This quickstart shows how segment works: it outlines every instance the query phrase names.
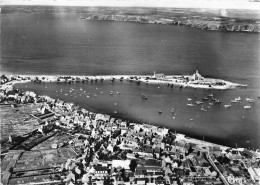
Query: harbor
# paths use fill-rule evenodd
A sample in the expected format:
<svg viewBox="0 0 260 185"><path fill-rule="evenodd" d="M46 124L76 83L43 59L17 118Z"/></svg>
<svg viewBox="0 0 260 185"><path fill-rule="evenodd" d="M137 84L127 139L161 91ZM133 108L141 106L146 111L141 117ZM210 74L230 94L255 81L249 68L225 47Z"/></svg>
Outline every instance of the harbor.
<svg viewBox="0 0 260 185"><path fill-rule="evenodd" d="M254 171L258 169L257 165L260 155L258 151L248 150L244 148L233 148L204 141L190 138L171 129L147 124L140 124L117 118L109 115L91 112L72 103L59 100L43 95L38 95L31 91L24 92L14 89L10 84L1 87L1 110L4 106L20 114L29 115L28 121L36 121L37 128L24 134L10 133L7 139L1 139L1 168L3 172L1 177L3 184L26 184L30 183L41 184L63 184L71 183L75 184L104 183L109 179L109 183L129 182L134 184L146 179L149 183L178 184L189 182L199 182L203 183L226 184L235 178L248 184L253 184L259 180ZM228 156L225 160L237 161L231 165L221 161L221 155ZM31 113L21 111L25 104L31 105ZM238 173L231 173L227 170L236 167L240 169ZM14 121L16 117L9 117L7 122ZM217 165L212 161L216 160L220 161Z"/></svg>
<svg viewBox="0 0 260 185"><path fill-rule="evenodd" d="M138 123L146 123L168 127L174 129L183 134L200 139L204 137L211 142L228 145L234 147L237 143L239 147L253 148L257 148L259 144L257 137L257 130L254 126L254 123L257 119L257 112L259 105L259 101L256 94L244 94L249 90L244 88L238 88L225 91L219 90L215 90L187 88L180 88L180 86L171 87L166 84L150 84L142 83L138 84L134 81L124 78L123 81L121 76L111 78L111 76L102 76L102 78L87 76L89 80L81 81L79 77L52 77L53 81L50 83L51 76L38 76L37 79L42 79L41 84L39 81L35 82L34 78L21 80L22 76L19 76L18 81L12 81L15 87L25 91L31 91L59 99L74 103L91 111L101 113L112 115L118 118L123 119L131 120ZM242 128L233 133L233 128L238 126ZM73 81L66 81L62 79L71 78L76 79ZM218 125L226 125L220 129ZM236 140L241 136L245 139ZM230 138L228 142L224 138ZM85 75L82 79L86 79ZM55 79L59 78L59 82ZM95 78L99 79L96 82ZM237 102L231 102L236 100Z"/></svg>

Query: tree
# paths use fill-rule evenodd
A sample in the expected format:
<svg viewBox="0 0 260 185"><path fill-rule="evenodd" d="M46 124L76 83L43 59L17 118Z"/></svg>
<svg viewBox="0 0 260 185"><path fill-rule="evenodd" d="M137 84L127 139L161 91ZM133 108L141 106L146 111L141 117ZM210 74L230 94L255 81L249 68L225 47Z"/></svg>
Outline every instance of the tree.
<svg viewBox="0 0 260 185"><path fill-rule="evenodd" d="M136 166L137 168L137 164L136 160L131 160L130 164L129 165L131 171L134 172L135 172Z"/></svg>
<svg viewBox="0 0 260 185"><path fill-rule="evenodd" d="M123 168L119 171L121 172L121 176L125 182L126 177L125 173L125 169Z"/></svg>
<svg viewBox="0 0 260 185"><path fill-rule="evenodd" d="M2 74L0 78L3 79L7 79L7 76L3 74L3 76Z"/></svg>

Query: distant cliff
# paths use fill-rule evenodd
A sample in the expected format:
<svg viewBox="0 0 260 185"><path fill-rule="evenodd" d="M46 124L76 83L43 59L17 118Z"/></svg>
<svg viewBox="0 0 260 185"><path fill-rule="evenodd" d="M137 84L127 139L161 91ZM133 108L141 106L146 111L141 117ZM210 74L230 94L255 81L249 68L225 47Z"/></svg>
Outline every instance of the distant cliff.
<svg viewBox="0 0 260 185"><path fill-rule="evenodd" d="M256 21L243 19L228 18L222 17L207 17L195 16L179 17L163 18L159 18L151 16L128 15L103 15L100 14L96 15L92 15L88 17L81 17L79 18L83 20L116 21L130 22L143 23L157 24L170 25L183 25L200 29L207 30L231 31L244 32L260 32L260 21Z"/></svg>

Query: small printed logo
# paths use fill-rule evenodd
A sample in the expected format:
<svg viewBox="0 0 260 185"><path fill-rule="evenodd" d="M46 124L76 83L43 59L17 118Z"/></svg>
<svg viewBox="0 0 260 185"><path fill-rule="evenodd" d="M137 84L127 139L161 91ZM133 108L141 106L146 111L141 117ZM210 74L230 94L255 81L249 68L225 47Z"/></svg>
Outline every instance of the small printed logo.
<svg viewBox="0 0 260 185"><path fill-rule="evenodd" d="M227 179L228 183L233 184L237 184L242 185L246 183L246 181L242 178L238 177L234 177L232 174L228 176Z"/></svg>

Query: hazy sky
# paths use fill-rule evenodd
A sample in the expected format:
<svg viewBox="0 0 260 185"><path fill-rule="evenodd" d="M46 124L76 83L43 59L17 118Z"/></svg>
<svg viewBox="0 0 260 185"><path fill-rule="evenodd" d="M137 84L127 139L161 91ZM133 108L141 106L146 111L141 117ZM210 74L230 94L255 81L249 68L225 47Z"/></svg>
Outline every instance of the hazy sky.
<svg viewBox="0 0 260 185"><path fill-rule="evenodd" d="M112 6L135 7L166 7L187 8L212 8L235 9L256 9L260 10L260 0L0 0L0 4L5 5L43 5L66 6Z"/></svg>

